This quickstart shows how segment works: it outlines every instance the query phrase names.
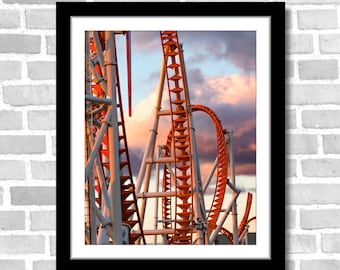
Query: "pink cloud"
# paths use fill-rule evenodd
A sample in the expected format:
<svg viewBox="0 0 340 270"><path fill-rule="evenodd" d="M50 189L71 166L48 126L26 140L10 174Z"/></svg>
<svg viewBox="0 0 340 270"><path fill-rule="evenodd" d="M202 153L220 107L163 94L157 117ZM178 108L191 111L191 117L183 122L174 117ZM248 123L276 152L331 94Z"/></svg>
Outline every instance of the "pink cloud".
<svg viewBox="0 0 340 270"><path fill-rule="evenodd" d="M236 169L236 173L249 175L255 173L255 162L256 140L255 136L256 124L255 114L256 86L255 76L230 75L221 77L207 78L202 81L200 85L194 84L194 87L190 88L190 95L192 100L192 104L203 104L211 108L220 117L223 127L234 130ZM142 154L146 146L153 122L157 95L155 88L148 97L140 101L133 109L133 116L125 118L129 149L137 149L139 158L142 158ZM207 116L195 118L198 112L194 114L196 133L196 139L198 144L202 179L205 179L211 170L211 165L217 155L215 131ZM171 124L169 116L164 116L160 118L156 146L165 143ZM162 109L168 108L168 93L165 88L163 95Z"/></svg>
<svg viewBox="0 0 340 270"><path fill-rule="evenodd" d="M256 172L256 164L252 163L246 163L248 164L244 164L236 165L235 169L235 173L239 175L254 175L254 172Z"/></svg>
<svg viewBox="0 0 340 270"><path fill-rule="evenodd" d="M147 143L150 132L153 126L157 94L156 90L153 90L150 95L146 98L140 101L133 109L132 117L128 117L127 114L124 116L128 140L128 144L130 148L137 148L144 149ZM167 135L170 129L170 123L169 118L165 116L160 118L158 130L157 140L159 144L164 144ZM163 105L168 94L164 90L163 99ZM165 105L161 107L165 107Z"/></svg>
<svg viewBox="0 0 340 270"><path fill-rule="evenodd" d="M256 80L254 75L245 76L237 74L233 75L228 75L221 77L209 77L204 80L200 85L196 85L191 91L193 91L193 95L195 98L195 104L200 102L203 104L210 105L208 104L215 105L221 103L230 104L251 103L255 103L256 93Z"/></svg>

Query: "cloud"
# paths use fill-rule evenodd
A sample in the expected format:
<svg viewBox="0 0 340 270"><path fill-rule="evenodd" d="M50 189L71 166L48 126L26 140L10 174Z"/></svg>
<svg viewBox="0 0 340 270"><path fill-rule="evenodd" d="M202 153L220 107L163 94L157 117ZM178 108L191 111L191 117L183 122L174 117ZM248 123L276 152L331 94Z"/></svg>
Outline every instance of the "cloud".
<svg viewBox="0 0 340 270"><path fill-rule="evenodd" d="M153 90L150 96L140 101L133 109L133 116L128 118L126 114L124 118L125 120L126 130L128 138L128 142L130 147L141 148L145 147L150 133L153 128L153 126L155 115L155 108L156 104L157 96L156 90ZM157 136L165 141L168 133L170 129L170 121L165 117L161 117L159 123ZM163 106L161 107L166 107L166 101L163 97ZM167 95L165 90L163 96Z"/></svg>
<svg viewBox="0 0 340 270"><path fill-rule="evenodd" d="M132 31L131 34L131 38L132 50L135 51L141 50L145 52L149 52L154 50L156 49L160 51L161 53L161 47L160 32L156 31Z"/></svg>
<svg viewBox="0 0 340 270"><path fill-rule="evenodd" d="M256 164L252 163L248 163L246 164L242 164L236 165L235 172L236 175L255 175L256 173Z"/></svg>
<svg viewBox="0 0 340 270"><path fill-rule="evenodd" d="M236 170L236 174L255 175L256 151L256 81L254 75L227 75L219 77L204 77L200 69L189 69L188 74L190 96L192 104L202 104L207 106L215 112L221 121L224 129L233 130L233 136ZM133 152L133 158L135 163L142 159L144 150L148 141L154 117L155 104L157 96L155 88L150 95L139 102L133 109L133 117L126 117L126 127L129 147ZM213 162L217 155L217 148L215 128L208 116L201 112L193 112L196 138L202 175L207 176ZM171 124L169 117L164 116L160 118L156 145L165 143ZM168 108L168 94L166 88L163 97L162 109ZM134 169L135 174L138 170Z"/></svg>
<svg viewBox="0 0 340 270"><path fill-rule="evenodd" d="M225 129L233 131L234 153L236 168L236 173L251 174L255 174L256 140L256 84L254 76L248 76L234 75L211 78L207 78L204 80L200 70L194 69L189 75L192 81L191 94L193 104L202 104L208 106L216 113ZM202 162L210 162L214 160L217 154L216 138L215 129L208 117L199 112L195 112L194 115L197 143L200 146L198 150Z"/></svg>
<svg viewBox="0 0 340 270"><path fill-rule="evenodd" d="M235 104L239 105L246 104L249 106L251 102L255 106L256 92L256 79L254 75L250 75L244 76L238 74L232 75L227 75L220 77L209 77L204 80L202 79L203 77L199 70L196 69L188 72L188 81L191 99L193 103L204 102L204 104L209 105L217 106L220 104Z"/></svg>
<svg viewBox="0 0 340 270"><path fill-rule="evenodd" d="M231 63L244 72L251 72L255 70L256 64L256 31L178 31L179 43L183 43L183 47L186 55L188 52L188 62L193 64L196 63L202 64L203 60L208 58L218 60L224 60ZM132 31L131 35L132 51L138 51L146 53L154 52L156 51L162 53L160 35L158 31Z"/></svg>
<svg viewBox="0 0 340 270"><path fill-rule="evenodd" d="M189 57L188 61L192 63L201 63L203 59L210 57L220 60L223 59L228 62L232 62L237 67L245 72L254 71L256 67L256 31L214 31L202 32L196 31L198 32L180 32L179 35L184 44L192 44L189 51L194 51L193 55Z"/></svg>
<svg viewBox="0 0 340 270"><path fill-rule="evenodd" d="M256 78L254 74L235 74L211 77L204 77L201 66L187 69L187 75L191 100L191 104L203 104L214 110L222 122L223 127L234 132L234 144L236 167L236 172L248 175L255 174L256 132ZM189 46L195 46L195 53L198 57L196 61L203 61L204 57L208 55L216 59L231 61L244 70L253 70L256 66L248 63L255 60L255 50L249 49L249 46L255 48L255 34L251 32L212 32L206 33L206 38L202 39L201 33L186 32L179 36ZM133 117L125 117L129 148L132 152L131 157L135 163L139 164L148 140L154 117L154 109L157 96L155 88L151 94L139 101L133 109ZM216 156L216 136L214 127L208 117L196 112L193 117L196 130L196 137L200 160L201 170L205 172ZM161 49L159 37L159 32L133 32L132 37L134 46L141 52L149 53ZM156 144L164 144L171 125L169 117L161 117L159 125ZM148 75L148 81L154 81L159 78L159 69L158 71ZM162 108L168 108L168 94L165 88ZM134 172L138 171L135 166Z"/></svg>
<svg viewBox="0 0 340 270"><path fill-rule="evenodd" d="M236 174L255 175L256 171L256 151L255 130L253 129L246 133L245 133L240 136L233 136L234 154L234 158L235 170ZM198 148L198 153L202 175L207 176L208 172L207 171L208 168L212 168L212 163L216 158L217 154L217 150L215 134L213 136L209 136L207 132L202 134L197 131L196 136ZM227 148L228 159L230 159L230 147ZM210 129L210 133L215 133Z"/></svg>

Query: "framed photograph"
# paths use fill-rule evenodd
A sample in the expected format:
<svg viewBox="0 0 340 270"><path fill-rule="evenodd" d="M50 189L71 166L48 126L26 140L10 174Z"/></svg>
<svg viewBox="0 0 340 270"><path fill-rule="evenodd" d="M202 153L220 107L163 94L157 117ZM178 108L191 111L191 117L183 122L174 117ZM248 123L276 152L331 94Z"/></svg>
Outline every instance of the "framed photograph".
<svg viewBox="0 0 340 270"><path fill-rule="evenodd" d="M283 267L285 260L285 2L153 2L71 3L57 2L57 270L97 263L104 267L117 263L151 263L216 262L232 266L243 267L255 264L260 267Z"/></svg>

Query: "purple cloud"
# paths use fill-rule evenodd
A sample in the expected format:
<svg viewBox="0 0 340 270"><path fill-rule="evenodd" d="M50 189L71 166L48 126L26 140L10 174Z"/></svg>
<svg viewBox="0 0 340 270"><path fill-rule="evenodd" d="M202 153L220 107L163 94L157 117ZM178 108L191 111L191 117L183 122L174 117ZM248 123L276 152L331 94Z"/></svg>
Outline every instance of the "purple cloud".
<svg viewBox="0 0 340 270"><path fill-rule="evenodd" d="M233 63L237 67L246 72L254 71L256 66L256 31L212 31L202 32L198 31L196 32L180 32L179 34L184 45L188 43L192 43L190 49L191 53L195 48L194 56L188 59L189 61L201 63L203 58L212 57L219 60L224 59Z"/></svg>
<svg viewBox="0 0 340 270"><path fill-rule="evenodd" d="M256 63L256 31L178 31L179 42L183 44L184 51L186 51L186 45L190 43L190 51L193 55L188 58L188 62L195 63L202 63L203 60L208 57L220 60L223 59L228 62L230 62L245 72L254 71ZM161 53L161 46L160 35L158 31L133 31L131 36L133 52L139 50L148 53L157 51Z"/></svg>

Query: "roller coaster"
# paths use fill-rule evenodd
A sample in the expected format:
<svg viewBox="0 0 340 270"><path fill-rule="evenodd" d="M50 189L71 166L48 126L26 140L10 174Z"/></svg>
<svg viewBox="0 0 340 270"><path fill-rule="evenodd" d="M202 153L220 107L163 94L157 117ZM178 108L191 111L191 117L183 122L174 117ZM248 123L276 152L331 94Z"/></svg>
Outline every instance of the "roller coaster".
<svg viewBox="0 0 340 270"><path fill-rule="evenodd" d="M182 45L179 40L177 31L160 31L160 45L163 56L154 114L138 175L133 177L129 153L118 67L116 39L117 34L126 37L126 51L128 87L128 109L130 117L132 112L131 97L131 70L130 66L131 50L131 33L127 31L86 31L85 36L85 143L84 147L85 157L85 212L85 234L84 241L86 245L100 245L104 244L121 245L145 245L150 244L173 245L214 245L219 234L224 236L234 245L247 244L248 225L257 217L249 217L253 196L249 191L242 219L238 223L237 202L240 191L235 182L233 139L233 131L225 129L215 112L205 105L191 105L184 61ZM193 116L197 112L203 113L209 116L215 128L217 155L208 180L203 187L200 169ZM170 125L163 144L157 145L160 118L167 118ZM154 213L154 227L147 226L147 211L151 206ZM215 181L215 188L209 206L206 193L211 181ZM168 92L167 107L162 109L162 100L166 91ZM226 228L224 224L230 217L233 229ZM226 196L228 189L231 197Z"/></svg>

